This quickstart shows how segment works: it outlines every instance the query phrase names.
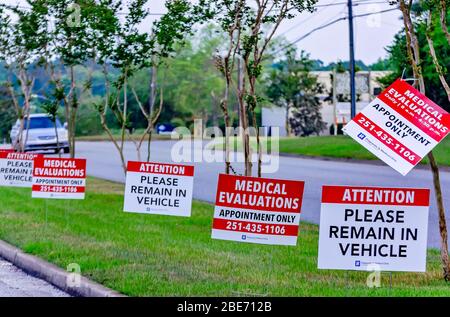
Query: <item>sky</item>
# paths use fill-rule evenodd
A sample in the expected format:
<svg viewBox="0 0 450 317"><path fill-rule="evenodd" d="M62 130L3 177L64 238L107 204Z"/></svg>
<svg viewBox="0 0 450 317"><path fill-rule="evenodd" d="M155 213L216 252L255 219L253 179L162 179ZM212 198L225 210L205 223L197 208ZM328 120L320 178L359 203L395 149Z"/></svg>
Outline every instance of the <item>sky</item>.
<svg viewBox="0 0 450 317"><path fill-rule="evenodd" d="M355 38L355 58L369 64L373 63L387 55L385 48L391 44L394 36L402 27L399 9L393 11L354 19ZM299 50L304 50L309 53L311 58L321 60L326 64L332 62L349 59L349 41L348 20L343 20L323 29L316 31L296 44ZM305 12L290 20L283 22L276 35L285 36L288 41L292 42L318 27L339 18L348 16L347 0L319 0L317 10L313 13ZM365 14L394 8L388 4L389 0L353 0L355 5L353 10L355 15ZM151 13L165 13L164 4L165 0L150 0L149 8ZM152 15L142 26L143 31L150 30L152 21L158 18ZM24 4L24 0L0 0L1 3L14 4Z"/></svg>

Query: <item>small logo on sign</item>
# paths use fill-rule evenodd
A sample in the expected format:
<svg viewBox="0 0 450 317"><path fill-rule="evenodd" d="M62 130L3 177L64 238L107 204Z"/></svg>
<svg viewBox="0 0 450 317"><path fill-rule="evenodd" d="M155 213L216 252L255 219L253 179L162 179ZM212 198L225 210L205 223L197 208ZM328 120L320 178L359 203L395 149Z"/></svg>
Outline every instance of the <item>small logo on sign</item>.
<svg viewBox="0 0 450 317"><path fill-rule="evenodd" d="M355 265L356 267L360 267L361 266L361 262L359 261L355 261Z"/></svg>
<svg viewBox="0 0 450 317"><path fill-rule="evenodd" d="M359 133L358 135L358 139L359 137L362 141L363 140L366 138L366 135L363 133Z"/></svg>
<svg viewBox="0 0 450 317"><path fill-rule="evenodd" d="M246 235L242 235L242 240L246 240L247 236L246 238Z"/></svg>

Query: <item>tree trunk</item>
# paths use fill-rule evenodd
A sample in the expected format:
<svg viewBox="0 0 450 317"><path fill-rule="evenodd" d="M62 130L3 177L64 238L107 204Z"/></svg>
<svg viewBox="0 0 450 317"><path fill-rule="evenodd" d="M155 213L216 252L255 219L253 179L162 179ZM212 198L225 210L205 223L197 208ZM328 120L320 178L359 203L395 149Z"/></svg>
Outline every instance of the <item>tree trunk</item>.
<svg viewBox="0 0 450 317"><path fill-rule="evenodd" d="M230 134L231 130L230 119L228 109L229 88L230 84L229 80L227 78L226 83L224 97L221 101L220 105L224 115L225 131L225 142L224 146L225 154L225 172L226 174L230 174L230 165L231 167L230 158Z"/></svg>
<svg viewBox="0 0 450 317"><path fill-rule="evenodd" d="M257 176L260 177L262 176L262 152L260 140L260 135L258 126L257 121L255 109L253 109L252 112L252 123L256 131L257 152Z"/></svg>
<svg viewBox="0 0 450 317"><path fill-rule="evenodd" d="M21 152L25 151L26 144L28 140L29 132L30 118L29 120L31 110L31 106L30 103L32 91L34 83L34 80L31 81L31 85L29 79L24 69L21 69L19 73L20 79L20 83L24 98L24 107L23 111L25 114L25 118L28 118L27 123L25 140L26 141L21 143ZM23 138L22 136L21 134L21 138Z"/></svg>
<svg viewBox="0 0 450 317"><path fill-rule="evenodd" d="M148 132L149 132L148 152L147 161L150 161L151 151L152 134L155 125L158 121L162 111L164 103L164 90L162 86L160 89L160 102L159 107L154 116L153 117L153 113L149 114L149 124L150 128ZM156 97L156 92L155 95Z"/></svg>
<svg viewBox="0 0 450 317"><path fill-rule="evenodd" d="M121 134L121 155L123 156L124 147L125 139L125 134L127 119L127 109L128 105L127 100L127 72L125 69L124 75L123 94L123 106Z"/></svg>
<svg viewBox="0 0 450 317"><path fill-rule="evenodd" d="M148 134L149 134L148 140L147 155L147 162L150 162L151 154L151 150L152 134L153 130L152 126L149 130Z"/></svg>
<svg viewBox="0 0 450 317"><path fill-rule="evenodd" d="M445 210L442 197L442 190L440 181L439 168L432 152L428 153L432 173L436 199L439 216L439 226L441 238L441 256L443 271L443 277L445 281L448 281L450 272L450 267L448 253L448 237L445 214ZM425 94L425 85L421 67L420 48L417 36L414 30L414 25L411 19L410 11L411 9L405 2L405 0L400 0L400 9L403 15L407 45L407 53L412 66L414 75L419 84L419 91L423 94Z"/></svg>
<svg viewBox="0 0 450 317"><path fill-rule="evenodd" d="M243 92L242 90L239 94L240 119L241 123L241 127L242 131L241 132L243 145L245 170L245 176L252 176L252 162L250 145L250 141L248 125L248 118L247 113L246 104L244 100Z"/></svg>
<svg viewBox="0 0 450 317"><path fill-rule="evenodd" d="M441 7L440 14L440 20L441 26L446 38L449 45L450 45L450 33L448 29L447 22L447 8L446 1L448 0L440 0Z"/></svg>
<svg viewBox="0 0 450 317"><path fill-rule="evenodd" d="M58 157L61 158L61 153L59 145L59 138L57 126L56 122L56 118L55 117L54 125L56 140L56 146Z"/></svg>
<svg viewBox="0 0 450 317"><path fill-rule="evenodd" d="M71 86L71 101L70 118L68 123L69 129L68 133L69 137L70 158L74 158L75 156L75 141L76 119L78 105L77 104L76 88L76 84L74 70L74 66L70 66Z"/></svg>
<svg viewBox="0 0 450 317"><path fill-rule="evenodd" d="M151 82L150 86L149 103L149 114L150 126L148 142L147 149L147 162L151 161L150 160L150 156L151 146L152 136L153 124L151 124L153 114L154 110L154 105L156 97L156 90L157 72L157 68L155 64L153 64L151 70Z"/></svg>
<svg viewBox="0 0 450 317"><path fill-rule="evenodd" d="M26 145L28 141L29 131L31 119L30 121L30 108L29 101L26 101L25 104L25 112L26 110L25 118L27 119L26 123L27 123L25 128L26 133L25 140L22 145L21 151L24 152L25 150ZM27 97L24 98L27 99Z"/></svg>
<svg viewBox="0 0 450 317"><path fill-rule="evenodd" d="M427 30L425 33L427 40L429 48L429 49L436 71L437 72L441 83L443 87L446 92L449 102L450 100L450 87L446 80L444 72L439 62L437 54L435 50L434 43L431 32L433 22L432 21L432 13L430 10L429 15L429 17Z"/></svg>
<svg viewBox="0 0 450 317"><path fill-rule="evenodd" d="M19 148L19 152L24 152L24 148L25 146L23 138L23 133L25 126L25 119L23 115L22 116L20 119L20 124L18 134L18 138L17 140Z"/></svg>
<svg viewBox="0 0 450 317"><path fill-rule="evenodd" d="M448 236L446 218L441 187L439 171L438 165L434 157L433 152L429 152L428 156L433 175L433 179L436 199L437 203L439 218L439 225L441 240L441 256L444 280L449 281L450 275L449 277L450 268L449 264L448 243Z"/></svg>
<svg viewBox="0 0 450 317"><path fill-rule="evenodd" d="M106 120L107 111L109 107L110 93L110 87L108 77L108 72L106 62L103 66L103 72L105 83L105 103L103 111L99 112L102 127L107 134L110 140L113 144L118 152L121 160L122 169L123 169L125 176L127 172L127 167L124 155L120 145L113 135L110 129L108 128Z"/></svg>
<svg viewBox="0 0 450 317"><path fill-rule="evenodd" d="M291 103L287 102L286 107L286 113L285 122L286 132L286 136L289 137L291 136L291 132L289 118L290 104Z"/></svg>

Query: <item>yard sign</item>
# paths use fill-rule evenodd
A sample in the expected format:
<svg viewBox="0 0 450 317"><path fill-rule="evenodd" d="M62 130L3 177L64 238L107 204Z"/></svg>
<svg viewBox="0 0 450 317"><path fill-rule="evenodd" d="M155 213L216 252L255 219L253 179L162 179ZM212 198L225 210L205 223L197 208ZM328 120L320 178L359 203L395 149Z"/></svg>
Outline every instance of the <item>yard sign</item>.
<svg viewBox="0 0 450 317"><path fill-rule="evenodd" d="M39 154L21 153L17 153L12 150L10 151L6 151L0 150L0 186L21 187L26 187L31 188L32 186L33 162L35 158L41 157L43 156Z"/></svg>
<svg viewBox="0 0 450 317"><path fill-rule="evenodd" d="M447 136L450 130L450 114L441 108L405 81L399 79L385 90L344 127L343 131L387 164L405 176L410 171L441 141Z"/></svg>
<svg viewBox="0 0 450 317"><path fill-rule="evenodd" d="M263 244L284 245L296 245L297 239L304 186L304 182L298 181L261 178L228 175L220 173L219 177L213 225L212 238L217 239Z"/></svg>
<svg viewBox="0 0 450 317"><path fill-rule="evenodd" d="M426 272L427 233L429 208L429 189L397 188L356 187L344 186L323 186L319 233L319 245L318 268L323 269L398 271Z"/></svg>
<svg viewBox="0 0 450 317"><path fill-rule="evenodd" d="M37 157L34 162L33 176L32 195L33 198L67 199L85 199L86 174L86 159L52 158Z"/></svg>
<svg viewBox="0 0 450 317"><path fill-rule="evenodd" d="M168 164L149 162L128 162L125 192L124 211L129 212L190 217L193 192L194 166L184 165Z"/></svg>

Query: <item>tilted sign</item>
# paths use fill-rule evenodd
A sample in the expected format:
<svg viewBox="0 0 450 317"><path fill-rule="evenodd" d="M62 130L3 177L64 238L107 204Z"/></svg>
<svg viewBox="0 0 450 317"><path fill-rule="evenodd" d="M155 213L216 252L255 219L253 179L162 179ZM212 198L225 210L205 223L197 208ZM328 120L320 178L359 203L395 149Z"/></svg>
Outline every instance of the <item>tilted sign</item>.
<svg viewBox="0 0 450 317"><path fill-rule="evenodd" d="M325 269L401 271L422 272L426 271L427 235L429 207L429 189L393 188L358 187L342 186L324 186L322 192L322 203L320 219L318 269Z"/></svg>
<svg viewBox="0 0 450 317"><path fill-rule="evenodd" d="M219 176L213 225L212 238L226 240L264 244L285 245L296 245L297 240L303 192L305 182L297 181L237 176L221 174Z"/></svg>
<svg viewBox="0 0 450 317"><path fill-rule="evenodd" d="M441 141L447 136L450 130L450 115L445 111L403 80L399 79L384 91L350 122L342 130L379 158L403 175L407 174L416 165Z"/></svg>
<svg viewBox="0 0 450 317"><path fill-rule="evenodd" d="M194 166L184 165L168 164L149 162L128 162L125 192L124 211L130 212L179 216L184 216L189 217L191 214L191 210L193 191Z"/></svg>
<svg viewBox="0 0 450 317"><path fill-rule="evenodd" d="M85 199L86 174L86 159L49 158L39 157L34 160L32 195L33 198L69 199Z"/></svg>
<svg viewBox="0 0 450 317"><path fill-rule="evenodd" d="M17 153L13 151L4 151L0 150L0 186L23 187L27 187L31 188L32 186L33 162L35 158L41 157L43 156L39 154L21 153Z"/></svg>

